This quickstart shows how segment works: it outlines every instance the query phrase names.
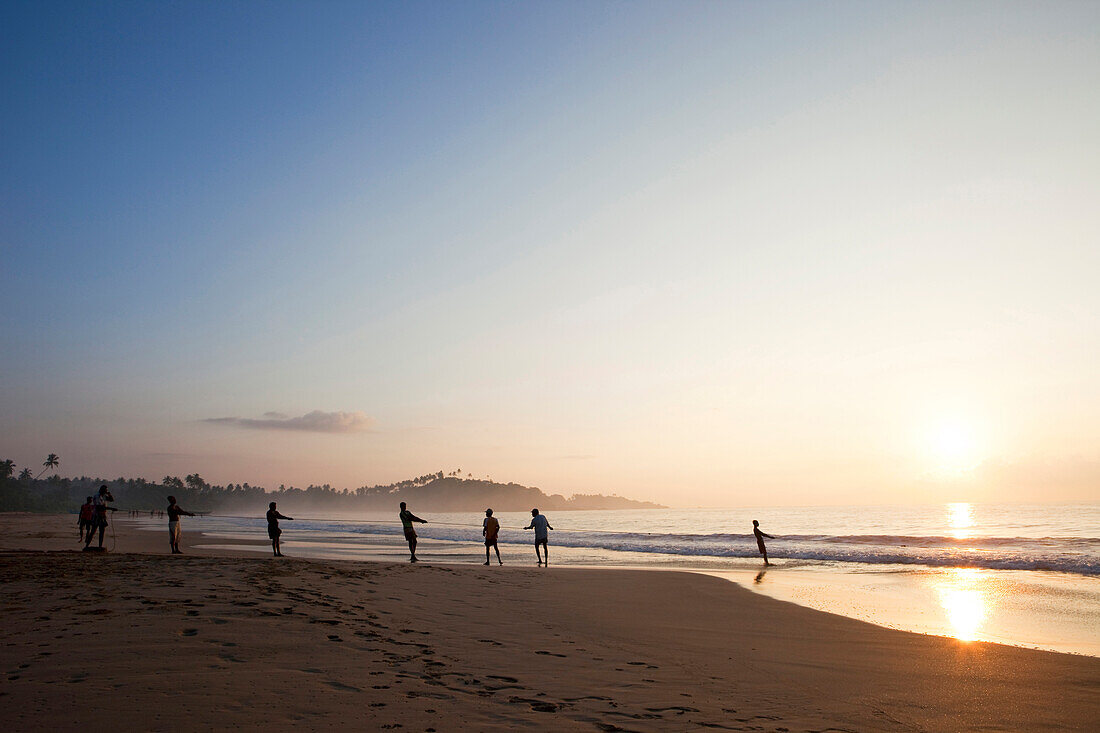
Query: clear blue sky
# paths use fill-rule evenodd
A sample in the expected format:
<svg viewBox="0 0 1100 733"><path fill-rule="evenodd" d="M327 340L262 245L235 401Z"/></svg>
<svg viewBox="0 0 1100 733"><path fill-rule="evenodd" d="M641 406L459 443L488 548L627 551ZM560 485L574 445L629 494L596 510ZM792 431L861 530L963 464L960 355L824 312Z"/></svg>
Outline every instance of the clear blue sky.
<svg viewBox="0 0 1100 733"><path fill-rule="evenodd" d="M24 466L57 451L64 473L158 476L198 471L212 481L358 485L458 467L559 491L598 491L707 504L818 502L849 501L879 490L980 498L1011 490L1016 498L1090 495L1100 477L1100 397L1096 282L1100 172L1100 7L1094 3L7 3L0 10L0 309L4 352L0 452ZM291 421L314 411L355 415L326 431Z"/></svg>

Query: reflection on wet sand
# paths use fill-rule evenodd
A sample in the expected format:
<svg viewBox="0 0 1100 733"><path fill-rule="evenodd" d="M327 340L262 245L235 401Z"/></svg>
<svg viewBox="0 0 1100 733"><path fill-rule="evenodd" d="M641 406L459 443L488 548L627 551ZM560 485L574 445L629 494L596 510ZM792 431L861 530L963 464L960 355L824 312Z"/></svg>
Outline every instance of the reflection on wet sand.
<svg viewBox="0 0 1100 733"><path fill-rule="evenodd" d="M976 639L982 624L988 617L990 604L983 571L973 569L953 569L949 573L937 576L934 581L934 586L954 637L963 641L972 641Z"/></svg>

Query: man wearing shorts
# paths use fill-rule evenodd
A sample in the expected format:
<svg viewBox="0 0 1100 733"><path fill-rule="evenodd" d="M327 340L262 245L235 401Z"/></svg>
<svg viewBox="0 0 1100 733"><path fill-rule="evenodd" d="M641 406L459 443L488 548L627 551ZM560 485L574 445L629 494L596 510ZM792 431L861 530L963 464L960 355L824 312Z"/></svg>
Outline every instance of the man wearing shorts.
<svg viewBox="0 0 1100 733"><path fill-rule="evenodd" d="M485 545L486 557L485 566L490 565L490 548L495 550L499 565L503 565L500 555L497 541L500 528L499 521L493 517L493 510L490 508L486 510L486 517L483 523L483 532Z"/></svg>
<svg viewBox="0 0 1100 733"><path fill-rule="evenodd" d="M179 507L174 496L168 496L167 499L169 503L167 510L169 522L169 527L171 550L172 554L183 554L179 548L179 544L181 537L180 515L192 516L196 515Z"/></svg>
<svg viewBox="0 0 1100 733"><path fill-rule="evenodd" d="M279 557L283 556L281 552L280 541L281 530L278 523L278 519L285 519L293 522L293 518L282 515L276 510L277 502L271 502L266 516L268 524L268 535L272 542L274 556Z"/></svg>
<svg viewBox="0 0 1100 733"><path fill-rule="evenodd" d="M548 530L554 529L549 524L545 516L540 514L538 509L536 508L531 510L532 518L531 523L523 529L535 529L535 544L536 554L538 558L538 565L544 565L548 566L549 559L548 546ZM545 555L545 562L540 552L540 544Z"/></svg>
<svg viewBox="0 0 1100 733"><path fill-rule="evenodd" d="M410 562L418 562L415 552L417 544L417 536L412 524L413 522L426 523L426 520L419 518L408 511L405 502L401 502L399 517L402 523L404 535L408 543L410 551Z"/></svg>
<svg viewBox="0 0 1100 733"><path fill-rule="evenodd" d="M95 514L95 509L92 496L87 496L85 504L81 507L78 520L78 525L80 536L80 541L85 541L85 532L91 533Z"/></svg>

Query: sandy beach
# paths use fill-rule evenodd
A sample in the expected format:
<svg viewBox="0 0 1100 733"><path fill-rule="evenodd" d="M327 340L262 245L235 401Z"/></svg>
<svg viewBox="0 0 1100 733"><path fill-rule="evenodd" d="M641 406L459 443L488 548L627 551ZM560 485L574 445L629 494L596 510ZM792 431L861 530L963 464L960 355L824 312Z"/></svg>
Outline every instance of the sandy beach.
<svg viewBox="0 0 1100 733"><path fill-rule="evenodd" d="M737 730L804 731L1090 730L1100 718L1100 659L898 632L763 597L720 579L686 572L345 562L259 557L254 553L194 550L201 535L184 527L183 556L167 555L167 535L136 531L119 520L114 551L103 555L78 552L74 516L0 515L0 565L4 614L0 721L13 730L137 730L282 729L509 730L526 727L554 730Z"/></svg>

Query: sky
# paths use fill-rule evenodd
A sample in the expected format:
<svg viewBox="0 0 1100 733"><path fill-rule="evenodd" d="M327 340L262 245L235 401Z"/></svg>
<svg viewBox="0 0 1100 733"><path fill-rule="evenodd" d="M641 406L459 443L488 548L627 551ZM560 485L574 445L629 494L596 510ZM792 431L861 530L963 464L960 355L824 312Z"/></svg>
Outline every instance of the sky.
<svg viewBox="0 0 1100 733"><path fill-rule="evenodd" d="M1100 3L1082 2L413 2L4 2L0 13L0 456L37 469L49 451L61 456L61 475L160 477L198 472L211 483L373 485L442 470L537 486L550 493L612 493L684 507L967 501L1080 501L1100 498Z"/></svg>

